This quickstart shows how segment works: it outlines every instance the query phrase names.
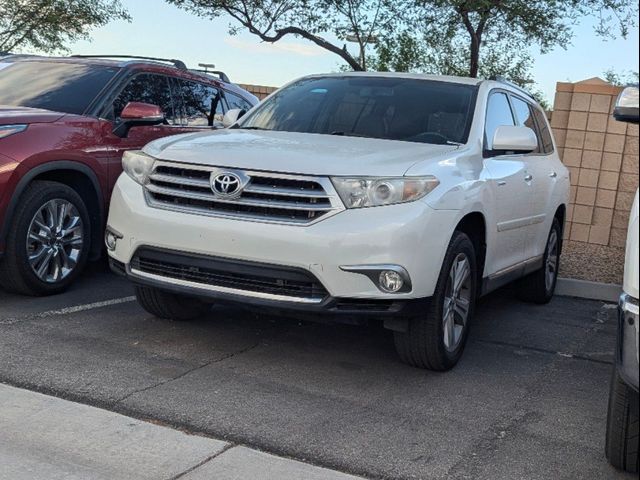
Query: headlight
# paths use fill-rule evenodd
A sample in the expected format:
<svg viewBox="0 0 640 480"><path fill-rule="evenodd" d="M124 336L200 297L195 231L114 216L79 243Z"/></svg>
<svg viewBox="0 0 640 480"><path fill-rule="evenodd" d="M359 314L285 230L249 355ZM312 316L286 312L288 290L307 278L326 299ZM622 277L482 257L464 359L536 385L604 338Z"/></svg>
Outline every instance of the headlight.
<svg viewBox="0 0 640 480"><path fill-rule="evenodd" d="M24 124L19 124L15 125L4 125L0 126L0 139L7 137L14 134L19 133L27 129L28 125Z"/></svg>
<svg viewBox="0 0 640 480"><path fill-rule="evenodd" d="M149 175L153 168L154 158L140 151L126 151L122 158L122 165L123 169L133 180L142 185L147 183Z"/></svg>
<svg viewBox="0 0 640 480"><path fill-rule="evenodd" d="M438 186L440 182L432 176L424 177L380 178L355 178L333 177L332 181L339 195L347 208L358 208L378 206L409 202L417 200L425 196Z"/></svg>

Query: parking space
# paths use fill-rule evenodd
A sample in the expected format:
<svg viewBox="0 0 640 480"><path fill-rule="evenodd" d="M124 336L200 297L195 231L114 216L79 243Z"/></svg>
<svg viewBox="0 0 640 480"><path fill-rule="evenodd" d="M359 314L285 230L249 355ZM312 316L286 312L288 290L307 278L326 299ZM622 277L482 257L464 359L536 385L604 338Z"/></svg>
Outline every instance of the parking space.
<svg viewBox="0 0 640 480"><path fill-rule="evenodd" d="M37 299L0 294L0 381L197 432L242 445L371 478L509 479L514 478L628 478L608 466L603 453L608 387L615 336L614 311L603 303L558 297L545 307L519 303L507 289L482 300L465 354L459 366L449 373L438 374L409 367L397 361L391 333L380 328L310 323L225 307L214 307L207 317L188 323L169 322L148 316L132 299L132 287L98 264L67 294Z"/></svg>

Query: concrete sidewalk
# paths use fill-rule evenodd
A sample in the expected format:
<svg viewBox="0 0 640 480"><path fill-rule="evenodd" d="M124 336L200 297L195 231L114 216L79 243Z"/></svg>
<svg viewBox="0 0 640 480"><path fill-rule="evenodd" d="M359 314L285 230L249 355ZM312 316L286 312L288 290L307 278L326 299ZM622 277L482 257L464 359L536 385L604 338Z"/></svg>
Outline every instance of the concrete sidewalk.
<svg viewBox="0 0 640 480"><path fill-rule="evenodd" d="M144 422L104 410L37 393L0 384L0 479L22 480L91 479L171 479L198 480L204 479L227 480L261 479L296 480L356 480L360 478L296 461L271 455L252 449L213 439L189 434L166 427Z"/></svg>

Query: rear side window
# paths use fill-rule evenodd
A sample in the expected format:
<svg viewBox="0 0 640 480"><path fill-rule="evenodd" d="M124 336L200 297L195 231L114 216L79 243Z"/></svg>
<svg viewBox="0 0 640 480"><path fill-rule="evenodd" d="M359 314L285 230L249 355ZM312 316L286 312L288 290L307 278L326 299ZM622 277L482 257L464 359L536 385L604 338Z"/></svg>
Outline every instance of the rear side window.
<svg viewBox="0 0 640 480"><path fill-rule="evenodd" d="M122 111L129 102L139 102L151 104L159 106L165 115L167 123L171 125L177 125L180 123L175 114L171 90L168 77L152 74L138 74L132 78L113 103L113 116L116 120L120 118Z"/></svg>
<svg viewBox="0 0 640 480"><path fill-rule="evenodd" d="M220 91L214 87L200 83L182 80L176 80L176 84L182 99L183 119L183 125L190 127L204 127L221 126L223 117L225 113Z"/></svg>
<svg viewBox="0 0 640 480"><path fill-rule="evenodd" d="M541 141L542 145L542 150L544 154L553 153L554 149L552 136L550 130L549 124L547 120L546 116L542 111L537 108L533 108L534 115L537 122L539 128Z"/></svg>
<svg viewBox="0 0 640 480"><path fill-rule="evenodd" d="M90 105L118 72L120 68L94 65L79 64L63 62L25 61L26 62L4 63L0 69L0 105L18 106L45 109L70 114L84 114Z"/></svg>
<svg viewBox="0 0 640 480"><path fill-rule="evenodd" d="M531 153L540 153L542 142L541 135L535 120L534 119L533 108L529 103L515 96L511 96L512 103L519 125L528 127L534 131L538 140L539 147Z"/></svg>
<svg viewBox="0 0 640 480"><path fill-rule="evenodd" d="M225 97L228 104L229 109L240 109L246 111L250 110L253 106L251 104L238 95L225 91Z"/></svg>
<svg viewBox="0 0 640 480"><path fill-rule="evenodd" d="M499 126L515 126L515 124L510 105L506 94L499 92L491 94L488 100L485 128L485 143L490 150L492 147L493 139L496 131Z"/></svg>

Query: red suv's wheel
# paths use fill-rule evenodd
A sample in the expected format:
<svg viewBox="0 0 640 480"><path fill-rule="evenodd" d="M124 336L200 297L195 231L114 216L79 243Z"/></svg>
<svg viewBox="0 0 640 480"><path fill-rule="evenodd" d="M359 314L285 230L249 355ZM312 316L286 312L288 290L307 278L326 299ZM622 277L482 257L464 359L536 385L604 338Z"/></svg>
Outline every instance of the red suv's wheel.
<svg viewBox="0 0 640 480"><path fill-rule="evenodd" d="M10 228L4 259L0 265L0 284L9 291L31 295L46 295L62 292L82 270L87 260L90 244L90 223L87 209L82 199L75 190L61 183L46 181L35 181L30 185L21 198Z"/></svg>

